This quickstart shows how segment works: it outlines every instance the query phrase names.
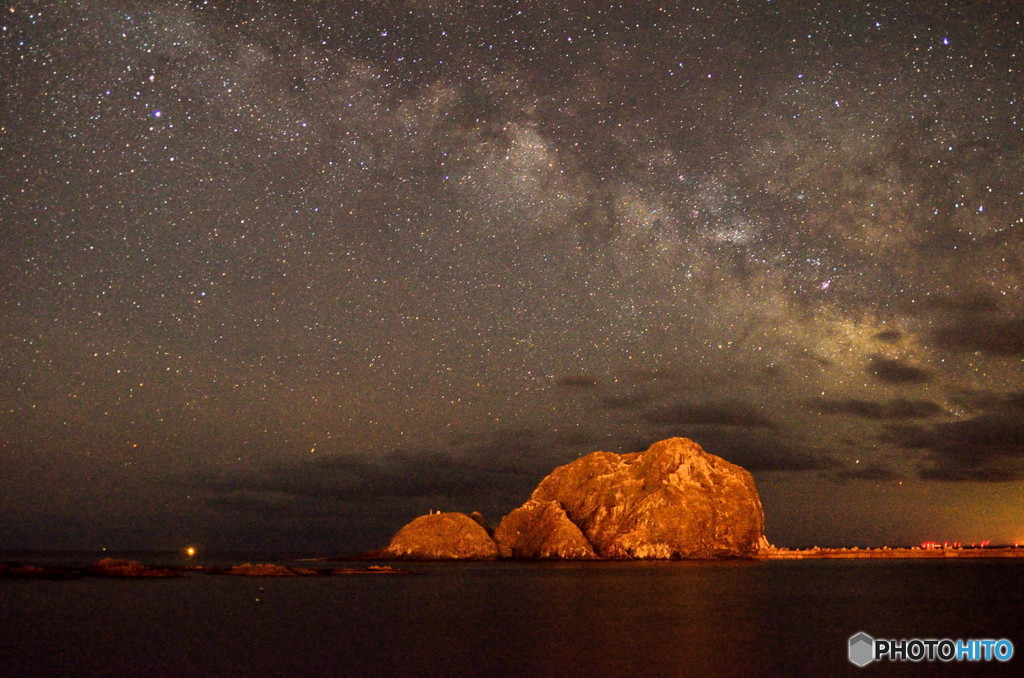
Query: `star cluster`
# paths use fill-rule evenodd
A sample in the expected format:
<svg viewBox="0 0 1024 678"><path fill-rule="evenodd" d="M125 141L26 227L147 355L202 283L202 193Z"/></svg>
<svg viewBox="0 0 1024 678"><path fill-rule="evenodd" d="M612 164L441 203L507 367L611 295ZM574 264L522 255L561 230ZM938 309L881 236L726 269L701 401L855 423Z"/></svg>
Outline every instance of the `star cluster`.
<svg viewBox="0 0 1024 678"><path fill-rule="evenodd" d="M683 435L753 472L764 497L770 539L780 543L908 543L930 538L1020 540L1019 499L1024 480L1024 178L1024 12L1016 2L844 2L592 3L95 1L11 3L0 8L0 346L0 546L212 544L346 550L379 545L392 529L429 508L484 511L493 520L519 503L549 469L590 450L635 451L664 436Z"/></svg>

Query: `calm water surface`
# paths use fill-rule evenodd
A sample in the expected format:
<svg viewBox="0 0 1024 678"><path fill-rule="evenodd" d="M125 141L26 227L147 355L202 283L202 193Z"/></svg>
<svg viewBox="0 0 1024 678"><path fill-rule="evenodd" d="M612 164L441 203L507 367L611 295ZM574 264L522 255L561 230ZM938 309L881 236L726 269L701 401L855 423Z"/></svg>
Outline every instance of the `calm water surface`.
<svg viewBox="0 0 1024 678"><path fill-rule="evenodd" d="M1024 561L835 561L611 563L553 564L533 563L411 564L417 575L279 579L196 575L176 580L125 580L87 579L68 581L0 580L0 676L661 676L1024 675ZM1008 664L876 664L860 670L846 662L846 639L860 629L876 637L1009 638L1018 652Z"/></svg>

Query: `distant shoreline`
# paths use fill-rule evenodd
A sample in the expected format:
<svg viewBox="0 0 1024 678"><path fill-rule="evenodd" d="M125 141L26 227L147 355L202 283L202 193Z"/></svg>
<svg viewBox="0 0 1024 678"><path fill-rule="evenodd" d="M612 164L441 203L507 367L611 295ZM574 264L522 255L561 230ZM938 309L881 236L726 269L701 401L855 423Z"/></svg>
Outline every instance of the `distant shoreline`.
<svg viewBox="0 0 1024 678"><path fill-rule="evenodd" d="M761 551L752 557L758 560L834 559L934 559L967 558L1024 558L1024 548L1008 547L984 548L936 548L924 549L919 547L905 548L861 548L852 548L773 549Z"/></svg>
<svg viewBox="0 0 1024 678"><path fill-rule="evenodd" d="M347 575L367 575L412 574L406 570L394 568L388 565L372 565L361 568L318 568L290 567L274 563L245 563L221 567L205 565L175 566L170 567L149 565L135 560L104 558L90 565L82 567L48 564L44 565L20 562L0 562L0 579L46 579L65 580L89 577L123 579L164 579L179 578L192 574L236 576L247 577L317 577Z"/></svg>
<svg viewBox="0 0 1024 678"><path fill-rule="evenodd" d="M77 579L85 577L124 578L177 578L196 574L256 577L303 577L316 576L409 574L413 572L388 565L371 565L367 567L337 567L321 568L289 567L270 562L240 564L232 566L195 565L166 567L146 565L140 562L108 558L86 566L29 563L22 561L0 561L0 579ZM729 557L720 560L771 561L788 560L903 560L912 559L943 560L976 559L1024 559L1024 547L947 548L893 547L863 548L859 547L790 549L772 547L741 558ZM479 559L469 558L443 559L390 557L377 551L350 557L317 558L312 560L333 561L360 560L382 562L439 562L448 563L473 562L601 563L606 562L627 563L682 562L688 559L580 559L538 558ZM692 559L691 562L713 562L717 559Z"/></svg>

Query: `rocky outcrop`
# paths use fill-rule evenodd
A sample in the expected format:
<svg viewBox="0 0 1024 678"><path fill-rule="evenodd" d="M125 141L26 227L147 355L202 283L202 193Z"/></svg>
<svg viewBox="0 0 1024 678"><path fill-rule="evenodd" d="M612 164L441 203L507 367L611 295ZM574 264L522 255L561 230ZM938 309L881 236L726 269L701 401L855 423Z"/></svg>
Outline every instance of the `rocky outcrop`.
<svg viewBox="0 0 1024 678"><path fill-rule="evenodd" d="M498 547L485 528L478 522L464 513L451 512L430 514L418 517L397 532L387 547L380 552L381 557L390 558L441 560L463 559L472 560L492 560L498 557Z"/></svg>
<svg viewBox="0 0 1024 678"><path fill-rule="evenodd" d="M703 450L698 444L686 438L673 438L653 444L647 451L628 454L596 452L553 470L536 488L527 502L504 518L492 536L485 520L479 514L441 513L418 517L399 531L386 549L362 556L376 558L448 559L539 558L580 559L662 559L750 557L769 546L764 536L764 515L752 476L745 470Z"/></svg>
<svg viewBox="0 0 1024 678"><path fill-rule="evenodd" d="M593 559L598 556L577 525L572 522L558 502L531 500L503 518L493 535L502 558L544 559Z"/></svg>
<svg viewBox="0 0 1024 678"><path fill-rule="evenodd" d="M116 578L169 578L182 576L179 571L170 568L147 566L138 561L110 558L104 558L81 570L84 574L90 576Z"/></svg>
<svg viewBox="0 0 1024 678"><path fill-rule="evenodd" d="M578 527L599 557L631 559L704 558L753 555L765 543L763 511L752 477L742 468L704 451L696 442L683 438L674 438L656 443L644 452L621 455L605 452L596 452L556 469L541 482L531 496L533 502L555 502L562 507L570 521Z"/></svg>
<svg viewBox="0 0 1024 678"><path fill-rule="evenodd" d="M272 563L246 563L238 565L234 565L223 572L224 574L238 576L281 577L292 577L318 575L318 571L307 568L294 568Z"/></svg>

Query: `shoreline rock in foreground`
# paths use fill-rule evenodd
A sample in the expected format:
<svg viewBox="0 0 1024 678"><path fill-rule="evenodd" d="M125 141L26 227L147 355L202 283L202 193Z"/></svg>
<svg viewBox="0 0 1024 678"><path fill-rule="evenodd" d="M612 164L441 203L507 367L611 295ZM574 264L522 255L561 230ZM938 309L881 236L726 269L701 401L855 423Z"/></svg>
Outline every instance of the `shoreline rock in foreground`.
<svg viewBox="0 0 1024 678"><path fill-rule="evenodd" d="M503 518L492 537L475 520L461 513L432 514L415 519L398 532L387 548L375 553L378 557L433 559L555 558L560 559L689 559L754 556L769 545L764 535L764 514L752 476L745 470L703 450L698 444L686 438L672 438L654 444L644 452L622 454L596 452L557 468L541 481L527 502Z"/></svg>

